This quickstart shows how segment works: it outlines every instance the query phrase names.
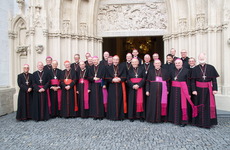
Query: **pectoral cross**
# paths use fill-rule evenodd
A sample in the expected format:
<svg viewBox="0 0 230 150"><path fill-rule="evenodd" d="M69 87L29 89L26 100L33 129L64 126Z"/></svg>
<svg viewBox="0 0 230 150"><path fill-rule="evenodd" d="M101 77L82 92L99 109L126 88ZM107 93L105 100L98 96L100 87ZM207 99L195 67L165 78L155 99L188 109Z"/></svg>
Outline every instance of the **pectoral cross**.
<svg viewBox="0 0 230 150"><path fill-rule="evenodd" d="M135 74L136 79L138 76L138 74Z"/></svg>
<svg viewBox="0 0 230 150"><path fill-rule="evenodd" d="M29 82L28 81L25 82L28 86Z"/></svg>
<svg viewBox="0 0 230 150"><path fill-rule="evenodd" d="M147 71L144 73L147 74Z"/></svg>
<svg viewBox="0 0 230 150"><path fill-rule="evenodd" d="M57 79L56 75L55 77L54 75L54 79Z"/></svg>
<svg viewBox="0 0 230 150"><path fill-rule="evenodd" d="M40 79L39 82L42 83L42 79Z"/></svg>
<svg viewBox="0 0 230 150"><path fill-rule="evenodd" d="M65 80L68 81L67 77Z"/></svg>
<svg viewBox="0 0 230 150"><path fill-rule="evenodd" d="M206 77L206 76L204 75L202 76L205 81Z"/></svg>
<svg viewBox="0 0 230 150"><path fill-rule="evenodd" d="M95 77L97 77L97 74L95 74Z"/></svg>
<svg viewBox="0 0 230 150"><path fill-rule="evenodd" d="M117 75L115 72L114 76L116 77Z"/></svg>
<svg viewBox="0 0 230 150"><path fill-rule="evenodd" d="M173 80L177 80L177 76L173 78L175 79Z"/></svg>

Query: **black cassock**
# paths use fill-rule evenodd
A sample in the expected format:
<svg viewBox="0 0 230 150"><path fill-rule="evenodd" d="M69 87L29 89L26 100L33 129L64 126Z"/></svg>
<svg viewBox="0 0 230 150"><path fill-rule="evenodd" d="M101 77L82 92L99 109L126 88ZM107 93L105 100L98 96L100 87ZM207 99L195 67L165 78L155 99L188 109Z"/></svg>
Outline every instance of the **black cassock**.
<svg viewBox="0 0 230 150"><path fill-rule="evenodd" d="M196 126L209 128L210 127L213 125L217 125L216 108L217 107L213 107L213 109L214 117L211 117L210 108L211 110L210 103L210 97L212 94L213 96L212 91L219 89L217 87L217 82L216 78L220 76L219 75L213 65L206 64L202 67L201 65L197 65L195 68L194 67L191 75L192 83L192 91L197 91L197 96L193 96L195 97L193 100L195 105L198 105L203 104L203 107L199 107L199 113L197 117L193 119L193 124L197 125ZM198 87L197 82L205 83L211 82L212 87L210 88L211 92L210 94L209 89L208 87ZM214 99L214 103L215 105L215 101Z"/></svg>
<svg viewBox="0 0 230 150"><path fill-rule="evenodd" d="M48 97L47 92L49 88L49 77L48 72L42 71L43 72L37 71L36 70L33 74L33 86L34 90L33 95L32 114L32 119L36 121L41 121L50 119L49 118L49 114L48 101ZM46 91L39 93L41 92L37 92L43 87L45 90Z"/></svg>
<svg viewBox="0 0 230 150"><path fill-rule="evenodd" d="M77 70L81 67L79 67L79 63L72 63L71 65L71 69L75 71L79 71Z"/></svg>
<svg viewBox="0 0 230 150"><path fill-rule="evenodd" d="M101 64L105 66L108 66L108 61L107 61L103 59L103 60L100 61L100 65Z"/></svg>
<svg viewBox="0 0 230 150"><path fill-rule="evenodd" d="M49 90L50 92L51 109L50 107L51 110L51 117L56 117L60 115L60 108L58 102L58 98L62 96L58 94L62 93L61 92L61 87L60 83L62 72L62 70L58 69L50 69L48 73L49 73L50 79L51 80L50 83L50 89L53 85L53 87L58 87L58 86L60 87L59 91L55 91L51 89ZM55 81L53 84L52 80L59 80L59 84L55 83Z"/></svg>
<svg viewBox="0 0 230 150"><path fill-rule="evenodd" d="M71 68L68 72L66 69L62 71L61 80L62 95L61 110L61 114L60 112L61 117L69 118L70 117L76 117L77 115L77 110L75 110L75 106L77 106L76 91L76 71L72 69ZM68 90L65 89L66 86L70 85L70 89ZM71 82L67 83L70 79Z"/></svg>
<svg viewBox="0 0 230 150"><path fill-rule="evenodd" d="M175 68L175 64L173 63L166 63L162 65L162 68L166 69L169 73Z"/></svg>
<svg viewBox="0 0 230 150"><path fill-rule="evenodd" d="M168 121L178 125L184 124L188 124L189 119L185 120L182 120L182 116L181 99L181 89L182 88L178 87L171 86L170 95L170 97L168 103L169 108L168 117ZM188 76L189 70L185 68L177 69L175 67L173 71L171 71L170 76L171 81L187 82L186 83L187 88L188 86L188 91L189 89L188 85L190 84L189 81L189 74ZM188 106L189 104L186 100L187 104ZM189 113L187 108L187 114Z"/></svg>
<svg viewBox="0 0 230 150"><path fill-rule="evenodd" d="M20 88L18 96L18 105L16 117L17 120L27 120L32 118L32 111L31 113L32 107L33 95L33 91L29 92L27 92L29 88L32 88L33 76L32 74L28 73L21 73L20 75L19 73L17 80L19 88Z"/></svg>
<svg viewBox="0 0 230 150"><path fill-rule="evenodd" d="M78 103L79 109L77 115L83 118L87 118L89 115L89 108L85 107L85 94L88 94L88 103L89 101L89 95L88 90L90 90L90 85L88 79L89 70L88 69L84 69L84 70L79 69L77 72L77 78L79 79L77 83L78 99Z"/></svg>
<svg viewBox="0 0 230 150"><path fill-rule="evenodd" d="M166 121L167 117L167 114L163 115L162 114L162 105L161 103L162 97L163 83L158 81L156 81L156 77L161 77L163 81L167 82L165 83L168 90L164 92L170 91L169 90L169 81L170 77L169 72L165 69L162 68L158 70L154 69L149 70L146 80L146 93L147 91L151 94L147 97L146 102L146 121L149 122L154 122L152 123ZM166 110L167 112L167 109Z"/></svg>
<svg viewBox="0 0 230 150"><path fill-rule="evenodd" d="M147 75L148 71L154 68L154 67L152 62L148 62L150 63L144 63L141 65L144 69L145 71L146 76Z"/></svg>
<svg viewBox="0 0 230 150"><path fill-rule="evenodd" d="M91 66L89 70L89 74L88 78L90 82L90 90L91 88L90 97L90 103L89 108L90 106L89 115L90 117L99 118L104 118L105 113L104 112L103 96L102 87L102 79L104 79L105 75L105 68L104 64L100 64L96 66L95 65ZM92 79L95 77L100 78L100 80L96 81Z"/></svg>
<svg viewBox="0 0 230 150"><path fill-rule="evenodd" d="M128 72L127 77L127 84L129 89L128 92L128 119L141 119L145 118L145 92L144 88L146 77L146 75L144 67L140 66L137 68L135 68L131 67ZM139 97L142 97L143 103L142 102L143 111L139 112L138 110L137 112L137 90L133 89L133 87L136 83L139 87L139 90L142 90L142 95ZM132 82L132 78L134 80L138 78L141 78L140 81L136 81Z"/></svg>
<svg viewBox="0 0 230 150"><path fill-rule="evenodd" d="M126 81L126 68L124 68L124 66L119 64L119 65L116 66L112 65L108 67L106 74L106 79L109 84L108 95L108 105L107 118L113 120L119 120L124 119L125 115L124 114L124 102L122 88L122 83L124 89L125 85L124 81ZM115 77L117 77L121 79L121 82L119 83L113 83L112 80ZM127 105L127 102L126 103Z"/></svg>
<svg viewBox="0 0 230 150"><path fill-rule="evenodd" d="M45 65L43 69L45 72L49 72L52 68L52 65Z"/></svg>

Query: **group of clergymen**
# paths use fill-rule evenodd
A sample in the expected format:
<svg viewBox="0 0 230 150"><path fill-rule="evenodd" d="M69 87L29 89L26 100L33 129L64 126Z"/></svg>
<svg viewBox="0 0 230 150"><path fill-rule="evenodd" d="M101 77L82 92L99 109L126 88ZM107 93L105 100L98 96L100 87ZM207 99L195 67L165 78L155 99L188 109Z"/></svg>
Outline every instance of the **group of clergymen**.
<svg viewBox="0 0 230 150"><path fill-rule="evenodd" d="M166 63L162 64L157 53L153 53L153 62L149 54L144 55L144 61L138 57L138 50L134 49L131 53L127 53L125 62L119 63L119 57L116 55L112 57L108 52L104 52L101 62L97 56L91 57L90 53L85 53L86 61L80 61L80 55L76 54L74 57L75 62L71 64L69 60L64 62L65 70L58 69L58 62L50 57L45 58L47 65L43 66L42 62L37 63L37 70L32 74L29 73L29 66L27 63L22 67L24 72L18 75L18 84L20 88L18 99L18 107L16 119L24 121L31 119L37 121L45 121L51 118L57 117L70 118L77 117L88 118L90 117L101 120L105 118L112 120L121 120L128 119L132 122L137 119L153 123L164 122L170 122L179 125L183 127L187 124L208 128L217 124L216 109L214 94L217 94L217 83L216 78L219 76L215 68L211 65L206 63L206 57L204 53L199 54L199 63L197 66L194 58L188 58L186 50L181 50L181 58L175 56L176 50L172 49L166 57Z"/></svg>

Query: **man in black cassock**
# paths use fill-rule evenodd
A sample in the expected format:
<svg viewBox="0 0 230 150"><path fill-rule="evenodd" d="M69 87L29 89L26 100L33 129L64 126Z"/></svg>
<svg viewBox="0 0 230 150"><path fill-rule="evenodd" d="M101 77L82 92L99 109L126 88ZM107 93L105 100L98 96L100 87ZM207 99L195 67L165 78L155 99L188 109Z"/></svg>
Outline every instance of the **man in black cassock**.
<svg viewBox="0 0 230 150"><path fill-rule="evenodd" d="M173 57L173 61L172 62L174 63L176 59L180 58L178 57L176 57L176 51L173 47L170 51L170 53Z"/></svg>
<svg viewBox="0 0 230 150"><path fill-rule="evenodd" d="M69 60L64 62L65 68L66 69L62 71L61 80L62 95L61 110L61 117L68 118L72 118L77 116L78 107L76 85L76 71L72 69L71 69Z"/></svg>
<svg viewBox="0 0 230 150"><path fill-rule="evenodd" d="M102 120L104 117L104 111L103 96L102 87L103 85L102 80L104 79L105 75L105 67L103 63L99 64L99 58L96 56L94 56L93 59L93 66L91 66L89 70L89 74L88 78L90 82L90 91L91 89L90 96L90 102L89 109L90 107L89 116L94 118L95 121L97 119Z"/></svg>
<svg viewBox="0 0 230 150"><path fill-rule="evenodd" d="M89 66L88 62L88 58L92 56L91 55L88 51L85 55L86 60L84 61L87 67L88 64Z"/></svg>
<svg viewBox="0 0 230 150"><path fill-rule="evenodd" d="M189 86L189 79L188 75L189 71L187 68L184 68L182 67L183 63L181 59L177 59L175 62L175 69L171 72L170 77L172 82L171 85L171 90L170 95L169 106L168 121L181 126L182 127L184 127L189 121L189 120L187 103L188 101L192 108L192 116L195 117L197 116L197 106L194 106L194 105L190 98L188 86Z"/></svg>
<svg viewBox="0 0 230 150"><path fill-rule="evenodd" d="M148 96L146 102L146 121L149 122L156 123L166 121L167 117L168 99L169 83L170 75L169 77L169 72L165 69L161 68L161 61L159 60L155 60L154 63L154 68L149 70L149 73L147 74L146 83L146 95Z"/></svg>
<svg viewBox="0 0 230 150"><path fill-rule="evenodd" d="M127 76L127 84L129 89L128 92L128 120L129 118L132 123L134 120L135 119L140 119L140 121L144 121L145 115L145 99L144 95L145 93L144 88L146 75L144 67L140 66L139 67L139 63L138 59L134 58L132 60L132 66L129 70Z"/></svg>
<svg viewBox="0 0 230 150"><path fill-rule="evenodd" d="M74 69L75 73L77 71L79 67L80 55L79 54L75 54L74 56L74 60L75 62L70 65L72 66L70 66L73 71Z"/></svg>
<svg viewBox="0 0 230 150"><path fill-rule="evenodd" d="M143 61L140 57L138 57L139 52L138 51L137 49L133 49L132 53L133 57L133 58L137 58L139 61L139 65L142 65Z"/></svg>
<svg viewBox="0 0 230 150"><path fill-rule="evenodd" d="M91 57L88 57L88 58L85 64L86 64L86 68L89 69L93 64L93 57L89 56Z"/></svg>
<svg viewBox="0 0 230 150"><path fill-rule="evenodd" d="M169 53L166 57L166 63L162 65L162 68L166 69L169 73L175 68L175 66L173 62L173 56L170 54Z"/></svg>
<svg viewBox="0 0 230 150"><path fill-rule="evenodd" d="M124 114L127 113L127 105L125 85L124 81L126 81L126 70L123 65L119 65L119 58L116 54L113 58L113 65L109 66L106 73L106 79L109 84L108 95L108 104L107 119L114 120L123 120L125 116Z"/></svg>
<svg viewBox="0 0 230 150"><path fill-rule="evenodd" d="M58 63L55 59L53 62L52 60L52 68L53 69L49 70L50 82L50 91L49 89L50 95L50 99L51 103L49 107L50 111L50 116L52 117L56 117L60 116L61 104L61 94L62 92L60 83L62 72L61 70L56 67L58 67Z"/></svg>
<svg viewBox="0 0 230 150"><path fill-rule="evenodd" d="M120 65L126 69L126 72L128 72L128 70L129 70L131 66L132 54L131 53L127 53L126 56L126 61L121 63Z"/></svg>
<svg viewBox="0 0 230 150"><path fill-rule="evenodd" d="M149 54L145 54L144 59L144 63L142 65L143 69L144 67L145 72L146 76L149 70L154 68L153 63L151 63L151 58Z"/></svg>
<svg viewBox="0 0 230 150"><path fill-rule="evenodd" d="M181 50L181 59L183 63L183 68L185 68L189 69L190 67L189 63L188 65L189 57L187 57L187 51L185 50Z"/></svg>
<svg viewBox="0 0 230 150"><path fill-rule="evenodd" d="M110 55L108 51L105 51L103 54L103 58L100 62L100 64L103 64L104 66L108 66L108 59Z"/></svg>
<svg viewBox="0 0 230 150"><path fill-rule="evenodd" d="M199 65L198 65L193 69L191 77L192 81L192 90L193 95L196 95L196 99L194 101L195 105L201 105L204 107L200 107L198 116L193 120L193 124L199 127L209 128L213 126L213 125L217 125L216 107L214 94L215 95L216 94L218 89L217 86L217 82L216 78L220 76L219 75L216 70L214 66L211 65L206 63L206 58L205 54L201 53L199 56Z"/></svg>
<svg viewBox="0 0 230 150"><path fill-rule="evenodd" d="M86 64L82 61L79 62L79 67L80 67L77 73L77 78L79 79L77 83L78 102L79 109L78 112L78 116L79 116L83 118L88 118L89 114L89 99L90 85L88 79L89 70L90 69L86 68Z"/></svg>
<svg viewBox="0 0 230 150"><path fill-rule="evenodd" d="M18 106L17 110L16 119L20 121L25 121L32 118L31 109L32 105L33 97L32 87L33 75L29 73L29 65L27 64L26 63L23 67L23 73L19 74L17 80L19 88L20 88L18 96Z"/></svg>
<svg viewBox="0 0 230 150"><path fill-rule="evenodd" d="M192 72L196 65L196 61L195 58L191 57L190 57L188 61L189 67L189 71L188 75L189 81L189 86L188 84L189 88L189 94L191 95L191 99L193 102L193 104L196 98L196 96L192 94L192 90L191 85L192 81L191 83L191 78ZM188 105L188 109L189 121L190 125L192 122L192 109L190 105Z"/></svg>
<svg viewBox="0 0 230 150"><path fill-rule="evenodd" d="M47 72L52 69L52 57L51 56L47 56L46 59L46 65L45 65L43 70L46 72Z"/></svg>
<svg viewBox="0 0 230 150"><path fill-rule="evenodd" d="M49 81L50 81L48 73L43 70L44 67L42 62L38 62L37 65L38 70L33 73L33 95L32 114L32 119L36 121L45 121L49 119L49 110L48 105L50 102L49 95Z"/></svg>

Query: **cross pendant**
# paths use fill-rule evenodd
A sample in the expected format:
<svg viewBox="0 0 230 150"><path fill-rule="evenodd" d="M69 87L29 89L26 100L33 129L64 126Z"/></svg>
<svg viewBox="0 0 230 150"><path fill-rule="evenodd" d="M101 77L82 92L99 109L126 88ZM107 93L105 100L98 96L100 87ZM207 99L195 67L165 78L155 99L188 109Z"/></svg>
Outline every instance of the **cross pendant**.
<svg viewBox="0 0 230 150"><path fill-rule="evenodd" d="M147 71L144 73L147 74Z"/></svg>
<svg viewBox="0 0 230 150"><path fill-rule="evenodd" d="M55 77L54 75L54 79L57 79L56 75Z"/></svg>
<svg viewBox="0 0 230 150"><path fill-rule="evenodd" d="M204 75L202 76L205 81L206 77L206 76Z"/></svg>
<svg viewBox="0 0 230 150"><path fill-rule="evenodd" d="M174 80L177 80L177 77L174 77Z"/></svg>
<svg viewBox="0 0 230 150"><path fill-rule="evenodd" d="M115 78L117 75L118 74L114 74Z"/></svg>
<svg viewBox="0 0 230 150"><path fill-rule="evenodd" d="M138 74L136 74L135 76L137 79L138 75Z"/></svg>
<svg viewBox="0 0 230 150"><path fill-rule="evenodd" d="M28 86L29 82L28 81L25 82Z"/></svg>
<svg viewBox="0 0 230 150"><path fill-rule="evenodd" d="M38 80L41 82L39 83L42 83L42 79Z"/></svg>

